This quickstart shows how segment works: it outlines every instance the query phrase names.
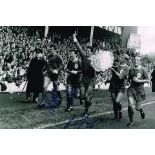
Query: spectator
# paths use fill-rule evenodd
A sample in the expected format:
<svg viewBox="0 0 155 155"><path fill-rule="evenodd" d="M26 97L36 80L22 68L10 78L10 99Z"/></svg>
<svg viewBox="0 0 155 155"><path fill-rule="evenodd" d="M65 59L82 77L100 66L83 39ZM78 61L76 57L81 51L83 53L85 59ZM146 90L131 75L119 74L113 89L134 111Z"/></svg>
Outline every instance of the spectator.
<svg viewBox="0 0 155 155"><path fill-rule="evenodd" d="M62 58L65 65L66 65L70 56L70 49L75 49L76 51L76 48L72 41L72 36L67 36L60 34L54 34L52 38L52 39L45 38L41 39L40 40L39 36L34 29L32 33L30 33L30 31L28 27L9 26L7 27L3 26L5 27L0 27L0 59L5 62L2 65L2 70L4 71L8 70L8 66L9 67L13 67L9 69L12 70L9 74L12 77L11 82L17 82L17 78L15 77L14 76L15 68L19 68L19 66L24 70L26 71L27 67L26 67L29 63L31 59L35 57L36 53L35 55L34 49L38 47L42 49L43 51L44 59L47 59L46 56L51 45L54 45L56 48L56 53L60 55ZM100 40L95 38L93 41L93 50L95 51L103 49L104 50L108 50L112 52L115 58L116 59L120 57L121 54L124 58L126 54L127 55L129 56L128 61L128 65L132 67L132 61L131 61L134 56L135 51L128 49L122 49L119 45L118 43L113 43L109 41L111 40L104 39ZM79 37L79 41L81 45L84 50L88 47L88 42L89 38ZM65 81L64 76L66 72L62 72L60 76L60 79L64 79L63 81ZM142 64L147 64L147 60L145 56L144 55L144 59L142 59ZM146 66L148 70L151 68ZM8 76L5 80L9 80ZM22 79L25 80L24 76ZM9 62L11 66L8 65ZM37 34L37 37L34 35ZM105 72L105 76L107 76Z"/></svg>
<svg viewBox="0 0 155 155"><path fill-rule="evenodd" d="M26 101L24 102L30 102L31 100L31 95L29 94L34 93L33 100L33 102L38 102L39 93L43 92L43 84L44 82L43 69L46 65L46 61L43 59L42 58L42 50L38 49L36 49L36 53L37 53L35 58L32 59L28 68L27 77L28 82L26 92Z"/></svg>
<svg viewBox="0 0 155 155"><path fill-rule="evenodd" d="M152 86L152 92L155 92L155 65L151 74L151 78Z"/></svg>

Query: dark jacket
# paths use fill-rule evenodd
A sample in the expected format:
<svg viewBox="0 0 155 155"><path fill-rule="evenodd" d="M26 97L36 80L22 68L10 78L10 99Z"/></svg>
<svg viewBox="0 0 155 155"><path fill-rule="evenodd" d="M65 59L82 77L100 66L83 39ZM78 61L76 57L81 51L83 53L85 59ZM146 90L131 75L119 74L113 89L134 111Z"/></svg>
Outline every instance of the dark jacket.
<svg viewBox="0 0 155 155"><path fill-rule="evenodd" d="M155 92L155 68L151 74L152 79L151 77L152 84L152 92Z"/></svg>
<svg viewBox="0 0 155 155"><path fill-rule="evenodd" d="M31 61L27 71L27 75L28 85L29 89L33 92L42 92L43 90L44 77L43 74L43 69L46 65L46 61L43 59L33 58Z"/></svg>

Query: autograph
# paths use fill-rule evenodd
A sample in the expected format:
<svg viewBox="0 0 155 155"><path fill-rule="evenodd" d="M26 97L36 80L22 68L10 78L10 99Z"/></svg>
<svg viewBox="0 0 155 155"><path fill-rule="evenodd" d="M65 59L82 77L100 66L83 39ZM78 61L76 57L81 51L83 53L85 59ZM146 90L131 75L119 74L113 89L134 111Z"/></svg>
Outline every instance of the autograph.
<svg viewBox="0 0 155 155"><path fill-rule="evenodd" d="M45 93L45 95L43 100L43 103L45 105L45 107L47 107L48 110L48 114L52 115L52 116L55 116L55 111L56 111L56 105L54 104L55 102L52 102L52 99L55 100L55 96L52 96L53 95L51 92L50 93ZM54 98L54 99L53 98Z"/></svg>
<svg viewBox="0 0 155 155"><path fill-rule="evenodd" d="M65 123L64 128L65 129L69 128L70 127L75 126L75 129L79 129L83 126L86 126L87 129L93 128L94 126L98 124L103 122L103 118L98 118L94 120L90 120L92 119L88 116L84 116L80 121L80 123L75 117L77 116L76 115L72 116L72 117L68 119L67 123Z"/></svg>
<svg viewBox="0 0 155 155"><path fill-rule="evenodd" d="M65 124L63 128L66 129L70 128L71 127L76 128L74 129L79 129L83 127L87 129L93 128L96 125L103 122L103 118L92 119L91 117L87 116L82 117L81 119L77 119L77 117L78 116L74 115L70 117ZM56 116L56 105L54 103L56 102L52 102L52 98L51 100L52 97L52 93L48 94L46 94L46 97L45 95L43 102L47 108L48 110L48 114L50 114L52 116ZM54 98L53 98L54 101L56 99ZM55 96L53 96L53 97L57 97Z"/></svg>

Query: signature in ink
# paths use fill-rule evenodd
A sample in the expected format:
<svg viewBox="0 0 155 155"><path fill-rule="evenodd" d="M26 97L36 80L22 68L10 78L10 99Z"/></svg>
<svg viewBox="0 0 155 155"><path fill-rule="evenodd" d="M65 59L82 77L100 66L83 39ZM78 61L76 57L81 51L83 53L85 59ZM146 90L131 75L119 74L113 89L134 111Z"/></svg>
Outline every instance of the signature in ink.
<svg viewBox="0 0 155 155"><path fill-rule="evenodd" d="M75 129L79 129L83 126L86 126L87 129L93 128L94 126L98 124L103 122L103 118L98 118L94 120L90 120L92 119L88 116L84 116L80 121L80 122L76 119L76 115L75 115L71 117L70 117L66 123L65 122L64 129L70 128L68 127L73 127L74 125Z"/></svg>
<svg viewBox="0 0 155 155"><path fill-rule="evenodd" d="M47 94L45 92L45 95L42 103L46 106L44 107L47 107L49 113L48 114L55 116L56 106L54 103L56 103L51 101L54 100L55 100L55 96L54 95L53 97L51 92Z"/></svg>

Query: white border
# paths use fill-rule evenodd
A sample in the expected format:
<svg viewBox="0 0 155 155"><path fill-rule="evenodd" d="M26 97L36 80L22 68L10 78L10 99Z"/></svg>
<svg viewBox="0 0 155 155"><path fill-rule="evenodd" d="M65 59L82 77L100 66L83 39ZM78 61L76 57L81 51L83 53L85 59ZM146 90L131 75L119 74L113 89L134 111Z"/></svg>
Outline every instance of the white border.
<svg viewBox="0 0 155 155"><path fill-rule="evenodd" d="M33 26L38 25L52 26L57 25L66 26L70 25L71 26L78 25L82 26L91 25L96 26L100 25L117 26L144 26L155 25L154 18L155 11L153 0L146 1L134 0L105 0L107 1L99 0L92 1L84 0L58 0L54 1L50 0L45 0L41 1L37 0L6 0L0 2L0 25L7 26L11 25L20 26L30 25ZM0 151L2 155L9 154L21 155L36 154L38 155L43 154L72 154L76 155L85 154L94 154L98 155L100 154L125 155L131 154L149 155L154 154L154 148L155 130L0 130L0 143L1 149Z"/></svg>
<svg viewBox="0 0 155 155"><path fill-rule="evenodd" d="M135 26L139 25L144 26L155 25L154 20L154 5L153 0L146 1L146 0L141 1L137 0L103 0L93 0L95 1L89 0L77 0L79 1L71 0L14 0L6 0L0 2L0 25L15 25L22 26L29 25L33 26L38 25L53 26L57 25L64 26L76 26L74 25L85 26L89 25L98 26Z"/></svg>

